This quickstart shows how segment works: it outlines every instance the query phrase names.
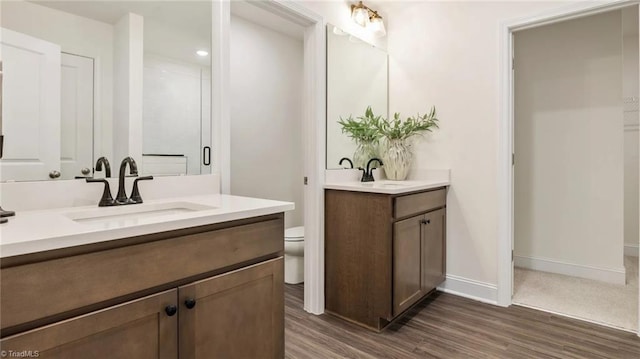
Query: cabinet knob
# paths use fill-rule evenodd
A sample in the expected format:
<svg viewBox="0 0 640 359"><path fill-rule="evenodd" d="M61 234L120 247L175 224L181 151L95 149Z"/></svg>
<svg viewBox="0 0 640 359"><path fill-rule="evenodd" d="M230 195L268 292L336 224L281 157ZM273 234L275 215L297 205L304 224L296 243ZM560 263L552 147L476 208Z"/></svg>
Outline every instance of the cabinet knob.
<svg viewBox="0 0 640 359"><path fill-rule="evenodd" d="M194 299L188 299L190 298L186 299L184 303L187 308L190 309L194 308L196 304L196 300Z"/></svg>
<svg viewBox="0 0 640 359"><path fill-rule="evenodd" d="M424 219L419 222L422 224L426 224L424 225L429 224L430 224L430 219Z"/></svg>
<svg viewBox="0 0 640 359"><path fill-rule="evenodd" d="M168 316L172 316L176 314L177 312L177 307L174 305L167 305L169 306L165 307L165 311Z"/></svg>

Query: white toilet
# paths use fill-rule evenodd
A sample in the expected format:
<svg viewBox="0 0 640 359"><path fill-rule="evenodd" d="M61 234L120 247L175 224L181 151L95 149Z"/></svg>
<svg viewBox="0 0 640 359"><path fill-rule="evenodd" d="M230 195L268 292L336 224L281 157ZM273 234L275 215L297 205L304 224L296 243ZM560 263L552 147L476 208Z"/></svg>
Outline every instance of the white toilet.
<svg viewBox="0 0 640 359"><path fill-rule="evenodd" d="M288 284L298 284L304 282L304 227L302 226L285 229L284 245L285 275L284 281Z"/></svg>

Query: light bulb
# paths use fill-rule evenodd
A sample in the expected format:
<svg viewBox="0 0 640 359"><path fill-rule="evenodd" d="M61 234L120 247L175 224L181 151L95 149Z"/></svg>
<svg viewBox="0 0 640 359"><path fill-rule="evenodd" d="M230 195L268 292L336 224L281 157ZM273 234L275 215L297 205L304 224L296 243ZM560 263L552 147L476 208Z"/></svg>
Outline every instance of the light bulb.
<svg viewBox="0 0 640 359"><path fill-rule="evenodd" d="M197 53L196 54L202 57L204 57L208 55L209 54L208 51L204 50L199 50L195 52Z"/></svg>
<svg viewBox="0 0 640 359"><path fill-rule="evenodd" d="M352 5L352 17L353 21L357 23L359 25L365 27L369 22L369 15L368 11L360 1L358 5Z"/></svg>
<svg viewBox="0 0 640 359"><path fill-rule="evenodd" d="M371 17L369 26L374 36L378 37L382 37L386 35L386 32L383 20L380 16L376 16L372 18Z"/></svg>

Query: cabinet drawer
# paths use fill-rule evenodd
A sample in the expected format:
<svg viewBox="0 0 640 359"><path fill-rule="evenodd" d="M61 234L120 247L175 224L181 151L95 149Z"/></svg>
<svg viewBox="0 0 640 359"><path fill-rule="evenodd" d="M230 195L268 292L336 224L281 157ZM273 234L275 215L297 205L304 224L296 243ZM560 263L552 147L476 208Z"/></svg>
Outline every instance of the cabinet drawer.
<svg viewBox="0 0 640 359"><path fill-rule="evenodd" d="M396 196L394 206L394 218L400 218L442 207L446 206L446 189L440 189L432 191L424 192L403 196L397 197Z"/></svg>
<svg viewBox="0 0 640 359"><path fill-rule="evenodd" d="M186 235L134 245L11 267L0 270L2 298L0 305L2 329L60 314L168 284L244 262L271 255L280 254L283 250L283 238L284 226L281 218L206 232Z"/></svg>

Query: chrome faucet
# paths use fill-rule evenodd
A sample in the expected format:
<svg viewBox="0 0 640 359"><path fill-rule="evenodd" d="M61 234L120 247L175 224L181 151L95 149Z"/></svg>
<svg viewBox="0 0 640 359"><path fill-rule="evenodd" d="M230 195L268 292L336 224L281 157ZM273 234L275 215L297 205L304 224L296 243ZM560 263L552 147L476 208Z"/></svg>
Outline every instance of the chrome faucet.
<svg viewBox="0 0 640 359"><path fill-rule="evenodd" d="M138 175L136 161L131 157L127 157L122 160L120 165L119 176L119 184L117 196L115 201L120 205L125 204L135 203L135 202L127 198L125 187L125 172L127 164L129 164L130 175L136 176Z"/></svg>
<svg viewBox="0 0 640 359"><path fill-rule="evenodd" d="M104 165L105 174L105 178L110 178L111 176L111 170L109 162L107 158L103 156L103 157L98 158L97 163L96 161L95 171L102 171L102 166Z"/></svg>
<svg viewBox="0 0 640 359"><path fill-rule="evenodd" d="M374 180L373 174L372 171L377 168L376 167L372 167L372 169L370 166L372 162L377 161L380 166L384 165L383 164L381 160L377 158L372 158L367 162L367 166L366 169L359 167L358 169L363 171L363 175L361 181L362 182L373 182Z"/></svg>

